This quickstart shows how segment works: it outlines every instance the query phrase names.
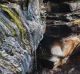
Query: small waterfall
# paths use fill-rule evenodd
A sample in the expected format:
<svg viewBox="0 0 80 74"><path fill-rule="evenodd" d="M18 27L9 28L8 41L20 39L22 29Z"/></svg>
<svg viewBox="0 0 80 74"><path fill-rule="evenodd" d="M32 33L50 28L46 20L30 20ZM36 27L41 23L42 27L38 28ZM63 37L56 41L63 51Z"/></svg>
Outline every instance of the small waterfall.
<svg viewBox="0 0 80 74"><path fill-rule="evenodd" d="M36 50L38 46L38 45L43 37L43 33L44 35L46 24L45 26L45 21L42 21L40 14L40 7L39 3L40 5L39 0L32 0L28 8L28 15L31 16L32 21L31 19L30 23L31 21L34 22L30 25L28 26L31 28L31 32L33 33L31 33L33 45L34 51L33 49L34 57L34 63L33 67L35 70L36 72L37 68L37 64L36 55Z"/></svg>

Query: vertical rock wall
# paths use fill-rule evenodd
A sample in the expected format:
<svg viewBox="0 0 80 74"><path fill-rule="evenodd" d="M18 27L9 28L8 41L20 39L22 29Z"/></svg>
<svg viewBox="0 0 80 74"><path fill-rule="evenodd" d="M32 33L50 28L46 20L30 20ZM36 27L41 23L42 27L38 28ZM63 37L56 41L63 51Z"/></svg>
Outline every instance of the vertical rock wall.
<svg viewBox="0 0 80 74"><path fill-rule="evenodd" d="M19 4L8 2L10 3L0 3L0 74L25 74L31 69L32 65L32 57L33 57L32 55L33 53L36 49L39 43L42 38L44 31L45 27L45 23L41 20L39 8L39 0L31 0L30 4L29 2L28 10L27 11L27 7L23 7L26 9L22 10Z"/></svg>

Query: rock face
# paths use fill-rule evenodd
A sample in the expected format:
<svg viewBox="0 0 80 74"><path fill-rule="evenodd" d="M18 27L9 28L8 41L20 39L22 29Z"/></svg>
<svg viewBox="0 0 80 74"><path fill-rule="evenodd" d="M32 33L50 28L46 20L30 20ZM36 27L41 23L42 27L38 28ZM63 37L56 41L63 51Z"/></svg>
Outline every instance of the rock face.
<svg viewBox="0 0 80 74"><path fill-rule="evenodd" d="M66 2L68 3L64 2L66 3L55 3L51 1L53 0L49 0L46 4L48 6L45 6L46 8L47 13L46 18L46 34L45 32L44 37L42 41L41 41L39 46L37 50L37 56L38 68L42 70L40 71L39 69L39 73L42 74L73 74L71 73L75 74L77 73L78 74L80 73L80 71L78 71L75 67L77 66L79 68L79 66L76 65L76 66L74 65L78 62L76 60L75 64L67 64L66 62L70 60L71 61L69 58L73 53L73 52L77 50L76 47L78 43L80 44L79 41L80 43L80 33L79 26L80 28L80 23L75 24L74 22L73 24L73 21L78 20L80 19L79 14L80 16L79 9L80 9L79 5L80 3L75 2L74 4L74 2L70 3ZM62 70L58 71L59 69L56 69L56 72L54 71L55 67L56 64L57 66L57 68L61 67L59 68ZM68 70L66 65L69 65L69 69ZM65 67L64 65L63 62L64 63L66 63ZM72 72L76 71L76 73L75 73ZM60 60L62 62L59 62ZM70 70L73 69L73 71ZM59 63L57 64L58 61ZM53 70L50 69L52 68ZM62 60L63 59L65 60ZM60 64L62 65L59 65Z"/></svg>
<svg viewBox="0 0 80 74"><path fill-rule="evenodd" d="M40 41L41 40L45 30L44 31L45 27L45 23L41 20L40 16L39 5L39 1L37 0L31 0L30 4L29 2L28 10L27 11L27 7L23 7L25 8L22 10L19 4L13 3L4 3L6 1L1 0L3 3L4 4L0 4L0 74L25 74L31 70L33 61L33 53L36 49Z"/></svg>

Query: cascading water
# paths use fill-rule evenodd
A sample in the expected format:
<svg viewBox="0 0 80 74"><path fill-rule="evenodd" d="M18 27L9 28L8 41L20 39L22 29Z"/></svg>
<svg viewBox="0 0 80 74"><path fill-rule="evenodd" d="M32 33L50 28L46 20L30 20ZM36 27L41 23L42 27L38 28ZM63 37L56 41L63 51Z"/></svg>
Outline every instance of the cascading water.
<svg viewBox="0 0 80 74"><path fill-rule="evenodd" d="M34 49L34 51L33 49L34 57L34 67L33 67L36 71L37 69L37 65L36 54L36 50L40 41L41 41L43 35L45 31L45 26L46 26L44 21L41 20L40 13L40 9L39 0L32 0L28 8L28 18L29 16L31 20L27 22L31 24L32 25L29 25L29 26L31 30L30 29L32 38L31 39L33 40L30 40L34 43L32 44ZM31 23L31 22L32 22L33 23Z"/></svg>

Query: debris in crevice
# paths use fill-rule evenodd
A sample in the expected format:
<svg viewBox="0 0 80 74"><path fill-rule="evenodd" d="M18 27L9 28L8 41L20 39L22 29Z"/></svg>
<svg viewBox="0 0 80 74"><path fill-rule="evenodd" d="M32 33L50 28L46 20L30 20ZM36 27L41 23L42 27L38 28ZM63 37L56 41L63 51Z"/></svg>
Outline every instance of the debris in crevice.
<svg viewBox="0 0 80 74"><path fill-rule="evenodd" d="M73 2L75 1L67 2L68 1L64 2L60 1L60 3L56 2L56 3L54 2L55 0L54 1L50 0L44 0L44 4L46 9L46 31L44 35L44 37L40 43L36 51L37 53L36 52L37 57L38 69L39 74L79 74L80 72L77 68L79 68L79 64L80 65L78 62L79 60L79 56L78 59L78 60L75 58L80 55L78 55L76 50L78 50L80 49L77 49L77 45L80 44L80 34L79 36L80 32L79 27L80 21L79 14L80 16L79 11L80 7L79 6L80 2ZM74 60L73 59L75 59L76 60L75 63L73 62ZM75 52L76 54L73 55L71 55ZM74 56L76 55L76 57ZM72 59L70 58L74 58Z"/></svg>

